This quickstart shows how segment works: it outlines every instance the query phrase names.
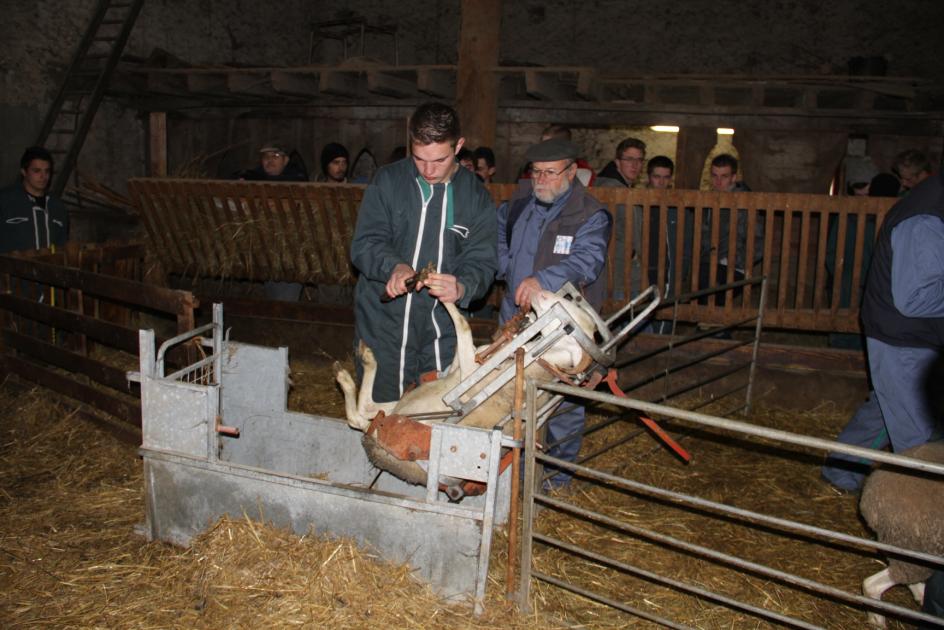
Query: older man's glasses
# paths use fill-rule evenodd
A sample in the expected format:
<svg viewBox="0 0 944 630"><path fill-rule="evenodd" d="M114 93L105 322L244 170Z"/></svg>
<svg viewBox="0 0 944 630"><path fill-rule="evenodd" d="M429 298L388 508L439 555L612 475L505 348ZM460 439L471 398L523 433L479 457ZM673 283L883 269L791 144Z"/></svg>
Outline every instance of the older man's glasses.
<svg viewBox="0 0 944 630"><path fill-rule="evenodd" d="M563 168L559 170L551 169L532 169L531 174L533 179L537 180L539 179L554 180L560 177L574 162L571 162Z"/></svg>

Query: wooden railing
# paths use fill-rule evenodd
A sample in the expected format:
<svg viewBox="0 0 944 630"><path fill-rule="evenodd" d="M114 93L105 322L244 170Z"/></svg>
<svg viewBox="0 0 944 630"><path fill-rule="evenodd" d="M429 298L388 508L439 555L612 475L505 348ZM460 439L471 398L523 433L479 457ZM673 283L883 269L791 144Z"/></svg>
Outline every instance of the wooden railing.
<svg viewBox="0 0 944 630"><path fill-rule="evenodd" d="M608 208L614 219L607 270L608 286L605 310L615 309L643 287L655 283L673 295L711 288L740 278L767 275L769 285L763 324L768 327L823 331L858 332L858 306L872 244L893 199L758 193L719 193L694 191L597 188L590 192ZM169 272L220 278L273 279L322 284L350 284L355 278L348 256L363 186L343 185L136 179L129 184L155 252ZM757 306L760 297L755 289L747 286L742 293L731 291L679 306L679 319L708 323L728 324L745 319ZM509 199L516 187L513 183L488 186L496 203Z"/></svg>
<svg viewBox="0 0 944 630"><path fill-rule="evenodd" d="M46 387L135 427L140 427L139 390L127 381L126 371L137 368L139 326L153 327L164 315L165 336L193 329L196 301L189 292L167 289L144 281L144 247L130 243L80 246L76 243L69 243L55 252L44 250L0 256L0 361L0 369ZM145 323L139 319L143 312L150 319ZM84 415L98 416L80 408Z"/></svg>

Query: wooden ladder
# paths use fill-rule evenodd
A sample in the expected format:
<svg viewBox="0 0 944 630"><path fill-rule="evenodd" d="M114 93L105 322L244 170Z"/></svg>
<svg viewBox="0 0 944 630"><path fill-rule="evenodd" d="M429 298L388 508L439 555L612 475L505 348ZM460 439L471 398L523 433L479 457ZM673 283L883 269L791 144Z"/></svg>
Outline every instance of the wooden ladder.
<svg viewBox="0 0 944 630"><path fill-rule="evenodd" d="M47 113L36 144L47 148L56 160L50 194L61 196L74 166L96 112L143 4L143 0L99 0L91 21L77 48L57 95Z"/></svg>

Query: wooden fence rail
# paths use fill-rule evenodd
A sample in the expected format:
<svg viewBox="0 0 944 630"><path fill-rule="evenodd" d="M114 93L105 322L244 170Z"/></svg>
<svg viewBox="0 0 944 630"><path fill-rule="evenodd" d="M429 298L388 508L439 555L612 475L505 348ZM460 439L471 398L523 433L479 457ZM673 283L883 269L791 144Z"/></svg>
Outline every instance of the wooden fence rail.
<svg viewBox="0 0 944 630"><path fill-rule="evenodd" d="M126 371L137 366L139 314L164 315L167 330L181 332L194 328L194 309L199 305L190 292L168 289L143 282L144 247L133 244L82 245L70 243L55 252L45 250L0 256L0 312L4 324L0 332L0 369L37 383L133 426L140 426L139 391L126 380Z"/></svg>
<svg viewBox="0 0 944 630"><path fill-rule="evenodd" d="M768 327L823 331L858 332L858 303L873 242L893 199L762 193L720 193L682 190L604 189L590 191L610 210L615 222L609 250L606 310L615 309L644 286L655 283L673 295L714 287L743 277L768 276L769 288L764 324ZM335 285L353 283L355 276L350 264L350 245L363 186L166 179L133 179L129 184L152 247L169 273L205 277L261 280L268 279ZM679 319L726 325L743 319L760 297L748 286L742 296L731 291L679 307ZM495 201L508 200L517 186L513 183L488 186Z"/></svg>

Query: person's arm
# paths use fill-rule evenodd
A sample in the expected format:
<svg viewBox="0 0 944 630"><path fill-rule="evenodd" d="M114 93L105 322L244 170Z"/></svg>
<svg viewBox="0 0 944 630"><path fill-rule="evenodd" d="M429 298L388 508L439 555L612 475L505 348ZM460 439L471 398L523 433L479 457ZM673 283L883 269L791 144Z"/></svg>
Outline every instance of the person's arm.
<svg viewBox="0 0 944 630"><path fill-rule="evenodd" d="M906 220L895 227L891 234L892 252L891 286L894 305L906 317L944 317L944 221L932 215L920 215Z"/></svg>
<svg viewBox="0 0 944 630"><path fill-rule="evenodd" d="M370 184L366 190L358 212L357 221L351 247L351 259L354 265L365 277L378 282L387 283L396 266L401 263L409 266L409 261L402 260L392 245L391 235L395 232L392 211L379 184ZM389 183L389 177L383 180Z"/></svg>
<svg viewBox="0 0 944 630"><path fill-rule="evenodd" d="M489 194L484 188L476 186L474 199L470 200L475 208L470 214L473 218L468 237L463 244L455 262L456 278L462 286L462 294L456 303L463 308L467 308L472 301L485 295L494 280L498 263L497 248L497 212Z"/></svg>
<svg viewBox="0 0 944 630"><path fill-rule="evenodd" d="M555 265L537 271L534 275L542 288L551 291L558 291L568 280L578 287L589 284L597 279L605 264L612 222L609 214L604 208L590 217L577 231L568 256Z"/></svg>

